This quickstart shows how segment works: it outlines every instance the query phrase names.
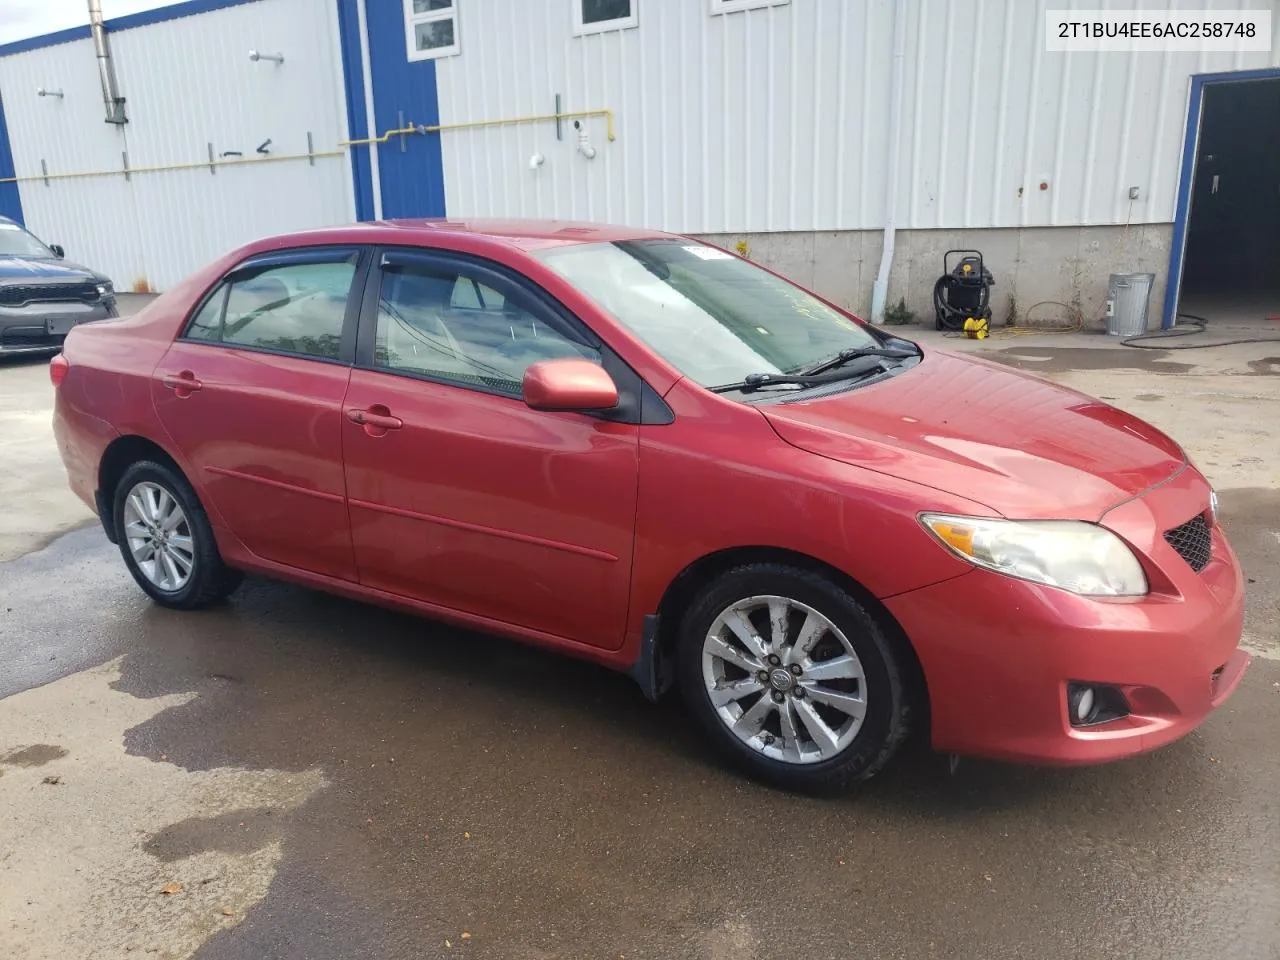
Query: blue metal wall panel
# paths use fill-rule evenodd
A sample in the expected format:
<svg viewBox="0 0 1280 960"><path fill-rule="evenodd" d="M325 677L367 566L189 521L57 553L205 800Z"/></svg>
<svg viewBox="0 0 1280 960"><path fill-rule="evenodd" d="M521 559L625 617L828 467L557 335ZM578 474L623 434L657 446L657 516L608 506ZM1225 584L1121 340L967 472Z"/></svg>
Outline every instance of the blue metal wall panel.
<svg viewBox="0 0 1280 960"><path fill-rule="evenodd" d="M376 127L380 133L406 125L434 125L440 123L435 61L408 61L403 4L386 0L371 0L366 6ZM383 216L387 218L440 217L445 216L445 197L440 133L393 138L378 147Z"/></svg>
<svg viewBox="0 0 1280 960"><path fill-rule="evenodd" d="M18 183L0 183L0 215L24 223ZM14 162L6 125L2 100L0 100L0 181L16 176Z"/></svg>
<svg viewBox="0 0 1280 960"><path fill-rule="evenodd" d="M368 123L365 99L365 77L362 63L358 8L357 0L338 0L338 19L345 90L349 139L361 139L367 136ZM356 216L361 222L374 219L373 188L370 151L372 147L364 144L348 148L354 184Z"/></svg>

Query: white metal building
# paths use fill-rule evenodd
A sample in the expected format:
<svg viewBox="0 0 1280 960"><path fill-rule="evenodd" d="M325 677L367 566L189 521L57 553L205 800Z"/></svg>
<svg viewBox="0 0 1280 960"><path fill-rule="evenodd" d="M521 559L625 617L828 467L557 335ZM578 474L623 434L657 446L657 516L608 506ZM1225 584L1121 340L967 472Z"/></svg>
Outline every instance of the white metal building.
<svg viewBox="0 0 1280 960"><path fill-rule="evenodd" d="M1110 273L1149 269L1158 276L1152 312L1159 314L1167 278L1179 274L1187 241L1201 119L1214 91L1259 84L1280 90L1280 37L1267 53L1049 53L1043 27L1047 0L191 0L104 24L126 124L106 123L95 45L87 27L0 47L0 210L131 288L163 289L226 248L260 235L349 220L409 216L518 216L617 221L706 236L740 248L861 313L868 312L886 224L897 221L889 296L925 313L944 249L980 247L997 279L996 316L1049 299L1096 316ZM1278 33L1277 0L1093 1L1075 6L1269 10ZM895 47L902 55L901 106L894 110Z"/></svg>

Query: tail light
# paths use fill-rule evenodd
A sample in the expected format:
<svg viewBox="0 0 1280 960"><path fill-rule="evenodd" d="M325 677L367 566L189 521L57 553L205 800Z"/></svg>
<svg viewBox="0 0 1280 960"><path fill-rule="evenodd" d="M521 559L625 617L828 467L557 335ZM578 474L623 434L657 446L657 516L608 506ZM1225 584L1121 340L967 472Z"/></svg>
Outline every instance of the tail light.
<svg viewBox="0 0 1280 960"><path fill-rule="evenodd" d="M69 363L63 354L58 354L50 361L49 373L52 384L56 387L60 386L65 379L69 370Z"/></svg>

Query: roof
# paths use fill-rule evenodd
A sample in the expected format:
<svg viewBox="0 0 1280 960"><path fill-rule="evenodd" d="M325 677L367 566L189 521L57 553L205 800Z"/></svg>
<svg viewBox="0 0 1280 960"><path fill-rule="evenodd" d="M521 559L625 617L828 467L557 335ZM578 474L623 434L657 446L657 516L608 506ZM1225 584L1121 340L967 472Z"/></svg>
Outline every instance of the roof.
<svg viewBox="0 0 1280 960"><path fill-rule="evenodd" d="M184 0L161 7L105 20L104 26L108 33L130 29L209 12L254 1L250 0ZM90 27L87 22L82 25L43 35L23 39L0 45L0 57L92 37Z"/></svg>
<svg viewBox="0 0 1280 960"><path fill-rule="evenodd" d="M473 249L503 247L528 252L569 245L648 239L678 239L675 235L647 229L593 223L547 220L453 219L407 219L363 222L348 225L307 229L264 239L248 245L258 251L281 248L300 243L308 245L362 243Z"/></svg>
<svg viewBox="0 0 1280 960"><path fill-rule="evenodd" d="M555 220L477 219L428 219L380 221L373 225L409 232L449 232L501 240L525 249L536 249L571 244L600 243L630 240L672 238L671 234L640 228L595 223Z"/></svg>

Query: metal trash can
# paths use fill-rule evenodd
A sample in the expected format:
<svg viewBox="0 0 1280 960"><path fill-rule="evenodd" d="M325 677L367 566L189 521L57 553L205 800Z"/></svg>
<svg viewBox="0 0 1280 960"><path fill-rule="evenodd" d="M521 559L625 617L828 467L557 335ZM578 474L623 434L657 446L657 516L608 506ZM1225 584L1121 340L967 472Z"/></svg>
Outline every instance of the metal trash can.
<svg viewBox="0 0 1280 960"><path fill-rule="evenodd" d="M1134 273L1130 274L1111 274L1109 280L1109 291L1107 305L1107 334L1114 336L1130 337L1147 333L1149 298L1155 277L1154 273Z"/></svg>

